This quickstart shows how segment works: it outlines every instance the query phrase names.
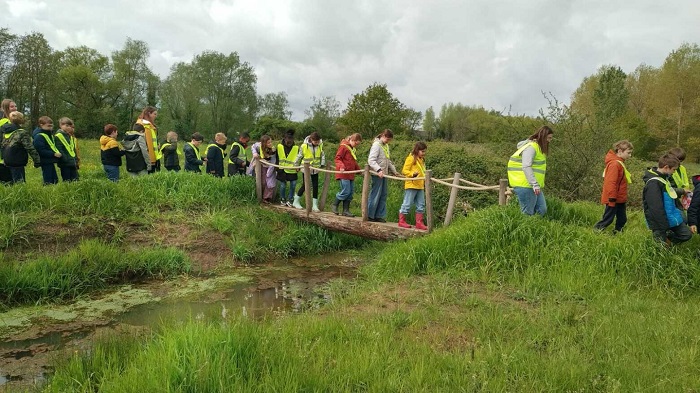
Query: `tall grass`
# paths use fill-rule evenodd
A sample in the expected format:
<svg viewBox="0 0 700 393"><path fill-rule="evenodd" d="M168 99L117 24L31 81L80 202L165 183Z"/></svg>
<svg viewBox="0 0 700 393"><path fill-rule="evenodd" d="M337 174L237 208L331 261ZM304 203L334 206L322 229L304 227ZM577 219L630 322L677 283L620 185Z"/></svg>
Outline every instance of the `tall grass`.
<svg viewBox="0 0 700 393"><path fill-rule="evenodd" d="M3 262L0 266L0 303L3 307L26 303L36 303L52 300L72 299L88 292L103 288L113 283L145 278L162 277L170 277L190 270L190 263L187 257L180 251L172 248L125 251L108 244L95 240L81 242L78 247L64 255L56 257L48 255L22 262Z"/></svg>

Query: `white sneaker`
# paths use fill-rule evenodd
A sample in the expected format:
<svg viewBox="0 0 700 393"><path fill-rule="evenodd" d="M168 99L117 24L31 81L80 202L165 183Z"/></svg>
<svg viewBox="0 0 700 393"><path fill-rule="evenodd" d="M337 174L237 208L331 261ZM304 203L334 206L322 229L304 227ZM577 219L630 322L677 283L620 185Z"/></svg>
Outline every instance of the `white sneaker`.
<svg viewBox="0 0 700 393"><path fill-rule="evenodd" d="M287 206L287 202L285 200L281 200L280 202L280 206L282 207L286 207Z"/></svg>
<svg viewBox="0 0 700 393"><path fill-rule="evenodd" d="M287 207L291 207L289 208L293 207L292 203L288 201L285 203L286 208Z"/></svg>

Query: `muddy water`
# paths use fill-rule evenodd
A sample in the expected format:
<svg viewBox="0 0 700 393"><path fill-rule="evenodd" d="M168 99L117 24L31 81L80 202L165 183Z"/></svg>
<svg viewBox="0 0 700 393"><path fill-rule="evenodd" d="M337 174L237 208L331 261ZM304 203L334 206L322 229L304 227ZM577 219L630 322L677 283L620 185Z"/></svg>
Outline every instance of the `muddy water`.
<svg viewBox="0 0 700 393"><path fill-rule="evenodd" d="M193 319L200 320L220 319L238 315L254 318L272 317L281 313L299 312L326 303L329 295L323 292L322 285L333 278L355 278L356 260L347 254L335 254L281 261L260 266L230 268L208 277L183 277L173 280L120 286L95 296L68 304L45 307L23 307L0 314L0 333L4 341L0 342L0 391L9 391L43 383L51 371L50 364L58 357L65 357L67 353L88 349L96 337L117 331L137 334L171 323Z"/></svg>

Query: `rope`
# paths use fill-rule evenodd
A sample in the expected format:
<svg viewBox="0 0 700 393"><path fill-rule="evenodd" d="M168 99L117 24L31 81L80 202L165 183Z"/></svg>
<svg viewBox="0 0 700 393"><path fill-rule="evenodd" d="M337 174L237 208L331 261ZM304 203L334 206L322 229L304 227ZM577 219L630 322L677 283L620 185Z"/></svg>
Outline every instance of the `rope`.
<svg viewBox="0 0 700 393"><path fill-rule="evenodd" d="M439 179L431 179L436 183L445 185L450 187L455 188L462 190L480 191L485 190L499 190L499 186L489 186L473 187L469 187L456 185L446 182L443 181Z"/></svg>

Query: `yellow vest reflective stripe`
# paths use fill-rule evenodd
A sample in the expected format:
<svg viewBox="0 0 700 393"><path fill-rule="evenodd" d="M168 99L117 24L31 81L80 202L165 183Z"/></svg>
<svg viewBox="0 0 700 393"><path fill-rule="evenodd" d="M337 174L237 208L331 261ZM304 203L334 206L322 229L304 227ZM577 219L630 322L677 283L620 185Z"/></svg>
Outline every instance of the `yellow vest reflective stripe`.
<svg viewBox="0 0 700 393"><path fill-rule="evenodd" d="M540 188L544 188L545 183L546 165L546 155L543 154L538 144L534 141L529 141L518 149L510 158L508 164L508 179L511 187L521 187L532 188L532 185L528 181L523 170L522 163L522 159L521 155L524 150L530 146L534 148L536 153L532 163L532 169L536 180L540 187Z"/></svg>
<svg viewBox="0 0 700 393"><path fill-rule="evenodd" d="M72 157L75 158L76 154L75 152L74 139L73 137L69 136L70 140L70 142L67 141L62 133L57 133L56 136L66 149L71 158Z"/></svg>
<svg viewBox="0 0 700 393"><path fill-rule="evenodd" d="M1 118L0 121L0 127L8 123L9 123L9 118Z"/></svg>
<svg viewBox="0 0 700 393"><path fill-rule="evenodd" d="M323 144L321 143L316 147L315 152L315 156L314 153L307 143L302 143L303 163L309 163L313 166L317 168L321 166L321 157L323 149Z"/></svg>
<svg viewBox="0 0 700 393"><path fill-rule="evenodd" d="M624 173L626 181L628 184L632 183L632 180L630 172L627 169L623 161L621 160L615 160L622 166ZM603 177L605 177L605 172L607 168L603 170Z"/></svg>
<svg viewBox="0 0 700 393"><path fill-rule="evenodd" d="M242 146L239 142L233 142L231 148L232 151L233 146L238 146L239 148L238 154L236 158L244 162L249 161L247 157L247 152L250 150L248 150ZM229 158L228 163L231 164L235 164L234 160L233 162L234 157L232 157L229 153ZM251 157L252 159L252 155L251 153Z"/></svg>
<svg viewBox="0 0 700 393"><path fill-rule="evenodd" d="M56 147L54 142L52 138L48 135L46 133L40 132L39 135L41 135L46 141L51 149L52 150L56 153L60 153Z"/></svg>
<svg viewBox="0 0 700 393"><path fill-rule="evenodd" d="M162 154L163 149L167 147L171 146L171 143L167 142L163 144L162 144L159 149Z"/></svg>
<svg viewBox="0 0 700 393"><path fill-rule="evenodd" d="M389 145L387 144L380 144L380 145L383 150L385 154L387 159L390 160L390 152Z"/></svg>
<svg viewBox="0 0 700 393"><path fill-rule="evenodd" d="M678 169L672 174L672 177L676 186L680 188L689 189L690 185L689 180L686 169L683 165L679 165Z"/></svg>
<svg viewBox="0 0 700 393"><path fill-rule="evenodd" d="M149 122L148 124L142 122L142 120L137 120L137 123L142 125L146 132L146 137L150 133L154 153L156 161L160 160L162 157L162 152L159 146L157 139L157 131L153 124Z"/></svg>
<svg viewBox="0 0 700 393"><path fill-rule="evenodd" d="M214 147L218 148L221 151L222 155L222 159L225 155L225 150L220 147L216 144L209 144L207 147L207 153L209 150L209 148Z"/></svg>
<svg viewBox="0 0 700 393"><path fill-rule="evenodd" d="M285 155L284 148L283 144L278 144L277 149L277 154L279 158L279 165L283 167L293 167L294 162L298 154L299 147L295 145L291 149L288 155ZM284 172L291 174L295 174L297 170L291 169L285 169Z"/></svg>
<svg viewBox="0 0 700 393"><path fill-rule="evenodd" d="M197 159L201 161L201 154L198 147L197 147L190 142L187 142L187 145L191 146L194 151L196 155Z"/></svg>
<svg viewBox="0 0 700 393"><path fill-rule="evenodd" d="M664 184L666 192L667 192L672 199L676 199L678 198L677 194L675 190L671 185L669 181L666 180L661 177L656 176L649 179L650 180L655 180L659 181Z"/></svg>

